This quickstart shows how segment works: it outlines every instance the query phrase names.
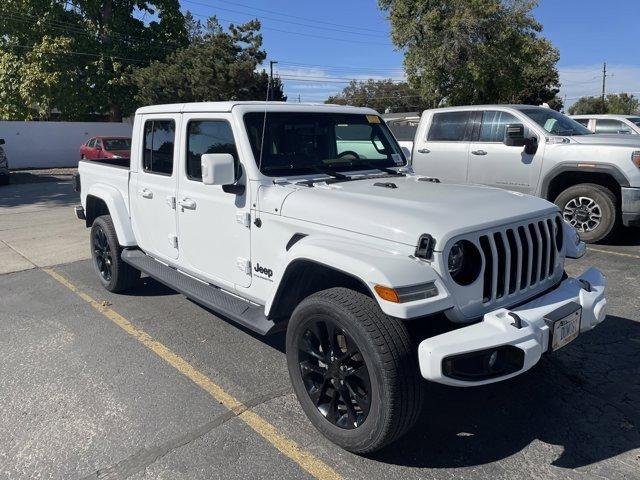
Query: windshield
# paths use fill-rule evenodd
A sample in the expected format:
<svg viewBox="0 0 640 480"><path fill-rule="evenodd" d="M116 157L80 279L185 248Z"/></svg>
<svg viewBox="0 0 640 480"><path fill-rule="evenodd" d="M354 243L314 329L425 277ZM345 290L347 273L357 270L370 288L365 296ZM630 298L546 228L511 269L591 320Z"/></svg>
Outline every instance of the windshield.
<svg viewBox="0 0 640 480"><path fill-rule="evenodd" d="M546 108L532 108L530 109L520 109L520 112L526 115L543 128L544 130L553 135L563 135L567 136L584 135L591 135L592 132L576 121L554 110Z"/></svg>
<svg viewBox="0 0 640 480"><path fill-rule="evenodd" d="M104 148L109 151L116 150L130 150L131 146L131 139L126 138L118 139L114 139L104 138Z"/></svg>
<svg viewBox="0 0 640 480"><path fill-rule="evenodd" d="M244 120L255 159L262 173L271 176L280 176L306 174L316 171L351 171L402 166L406 164L404 157L397 143L382 120L376 115L296 112L267 112L252 112L244 115ZM260 147L263 136L263 125L267 126L264 132L264 148L261 159Z"/></svg>
<svg viewBox="0 0 640 480"><path fill-rule="evenodd" d="M640 127L640 117L629 117L628 120L635 124L635 125Z"/></svg>

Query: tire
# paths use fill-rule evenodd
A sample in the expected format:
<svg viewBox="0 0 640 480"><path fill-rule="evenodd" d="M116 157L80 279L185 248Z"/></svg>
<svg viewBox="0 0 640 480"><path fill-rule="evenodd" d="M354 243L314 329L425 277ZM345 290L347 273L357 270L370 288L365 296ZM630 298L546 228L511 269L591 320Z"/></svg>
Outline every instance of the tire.
<svg viewBox="0 0 640 480"><path fill-rule="evenodd" d="M315 427L332 442L349 451L360 454L376 451L403 436L417 421L423 404L425 381L421 378L416 357L416 349L403 322L382 312L373 298L347 288L332 288L311 295L301 302L294 311L289 322L286 339L287 364L294 391L305 413ZM323 343L321 331L329 332L335 327L334 349L318 346L329 344L327 334ZM342 361L332 361L330 357L337 349ZM351 415L345 400L346 395L355 414ZM321 355L326 361L318 360ZM367 384L364 373L369 380Z"/></svg>
<svg viewBox="0 0 640 480"><path fill-rule="evenodd" d="M586 183L572 186L560 193L554 202L561 210L564 219L576 228L582 240L588 243L595 243L611 237L618 228L620 221L620 216L618 212L618 202L614 193L606 187L596 184ZM599 220L595 217L599 216Z"/></svg>
<svg viewBox="0 0 640 480"><path fill-rule="evenodd" d="M103 215L95 219L92 226L90 236L90 242L92 263L100 281L105 289L112 292L122 292L132 287L140 279L140 271L125 263L121 258L122 249L119 244L113 223L110 215Z"/></svg>

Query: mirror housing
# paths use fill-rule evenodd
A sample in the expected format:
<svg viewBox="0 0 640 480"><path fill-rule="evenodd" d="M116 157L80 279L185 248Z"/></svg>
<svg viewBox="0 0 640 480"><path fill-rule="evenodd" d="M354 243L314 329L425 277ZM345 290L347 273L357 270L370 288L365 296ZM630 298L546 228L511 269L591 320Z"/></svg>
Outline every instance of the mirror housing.
<svg viewBox="0 0 640 480"><path fill-rule="evenodd" d="M404 154L407 161L410 161L412 156L411 154L411 150L407 147L405 146L401 146L401 149Z"/></svg>
<svg viewBox="0 0 640 480"><path fill-rule="evenodd" d="M526 145L526 141L524 133L524 124L508 124L505 130L505 134L503 142L506 146L513 146L520 147Z"/></svg>
<svg viewBox="0 0 640 480"><path fill-rule="evenodd" d="M233 156L227 153L217 153L213 154L203 154L201 158L202 180L204 185L229 185L235 183L235 164Z"/></svg>
<svg viewBox="0 0 640 480"><path fill-rule="evenodd" d="M5 140L2 138L0 138L0 145L4 145L5 144Z"/></svg>
<svg viewBox="0 0 640 480"><path fill-rule="evenodd" d="M524 134L525 130L523 124L515 123L517 124L508 124L505 130L505 134L503 142L506 146L525 147L524 152L529 155L533 155L537 152L538 146L537 137L526 138Z"/></svg>

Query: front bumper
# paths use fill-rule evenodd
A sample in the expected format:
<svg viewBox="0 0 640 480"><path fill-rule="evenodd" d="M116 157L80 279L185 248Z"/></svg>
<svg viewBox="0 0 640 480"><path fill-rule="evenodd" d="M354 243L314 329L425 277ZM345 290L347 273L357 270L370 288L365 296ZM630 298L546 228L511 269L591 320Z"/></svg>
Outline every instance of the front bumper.
<svg viewBox="0 0 640 480"><path fill-rule="evenodd" d="M622 207L622 218L624 226L640 226L640 188L626 187L621 187Z"/></svg>
<svg viewBox="0 0 640 480"><path fill-rule="evenodd" d="M424 340L418 345L418 355L421 374L427 380L454 386L473 386L492 383L516 376L528 370L540 360L541 356L549 347L549 328L544 318L559 308L574 302L582 307L582 317L580 327L580 333L588 331L603 321L606 315L605 277L597 268L590 268L577 278L568 278L552 291L512 310L500 309L487 313L480 322ZM491 349L495 347L505 347L517 352L523 360L520 369L503 375L477 380L464 380L454 378L443 370L444 360L452 357ZM516 327L514 318L520 319L520 328Z"/></svg>

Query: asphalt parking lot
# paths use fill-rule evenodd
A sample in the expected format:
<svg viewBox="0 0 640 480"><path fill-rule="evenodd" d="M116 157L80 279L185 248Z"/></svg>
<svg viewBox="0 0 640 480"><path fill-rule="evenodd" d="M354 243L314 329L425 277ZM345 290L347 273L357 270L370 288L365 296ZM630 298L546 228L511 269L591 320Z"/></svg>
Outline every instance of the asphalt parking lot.
<svg viewBox="0 0 640 480"><path fill-rule="evenodd" d="M317 433L302 412L288 383L282 336L262 339L220 318L148 278L127 295L113 295L101 288L88 259L88 231L73 217L71 207L79 202L67 178L51 177L45 182L14 185L0 189L0 393L0 478L102 478L106 479L291 478L399 479L422 478L522 478L629 479L640 477L640 232L631 229L611 244L591 247L584 259L568 263L569 273L576 274L593 264L608 276L608 318L603 324L552 356L546 357L526 375L491 386L460 390L431 384L427 403L418 426L403 440L371 456L359 457L336 448Z"/></svg>

